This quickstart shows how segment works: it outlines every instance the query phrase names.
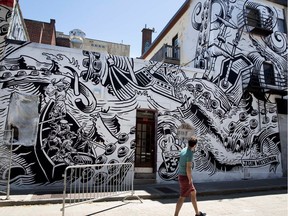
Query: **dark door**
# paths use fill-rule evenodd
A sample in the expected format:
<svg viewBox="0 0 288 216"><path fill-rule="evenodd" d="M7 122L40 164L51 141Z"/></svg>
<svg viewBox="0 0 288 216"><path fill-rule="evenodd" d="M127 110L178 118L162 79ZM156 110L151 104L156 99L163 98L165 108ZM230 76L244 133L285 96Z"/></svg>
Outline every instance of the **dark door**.
<svg viewBox="0 0 288 216"><path fill-rule="evenodd" d="M155 163L155 144L156 112L153 110L145 110L139 109L138 111L137 109L136 132L136 141L135 162L135 167L146 167L153 168Z"/></svg>

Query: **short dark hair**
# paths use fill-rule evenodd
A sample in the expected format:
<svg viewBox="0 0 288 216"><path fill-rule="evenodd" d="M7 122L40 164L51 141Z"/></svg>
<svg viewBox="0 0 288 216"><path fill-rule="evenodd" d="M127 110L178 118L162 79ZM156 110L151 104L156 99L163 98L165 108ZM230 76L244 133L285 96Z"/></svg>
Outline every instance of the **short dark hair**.
<svg viewBox="0 0 288 216"><path fill-rule="evenodd" d="M197 143L198 139L197 141L197 137L193 136L189 138L188 143L189 147L194 147Z"/></svg>

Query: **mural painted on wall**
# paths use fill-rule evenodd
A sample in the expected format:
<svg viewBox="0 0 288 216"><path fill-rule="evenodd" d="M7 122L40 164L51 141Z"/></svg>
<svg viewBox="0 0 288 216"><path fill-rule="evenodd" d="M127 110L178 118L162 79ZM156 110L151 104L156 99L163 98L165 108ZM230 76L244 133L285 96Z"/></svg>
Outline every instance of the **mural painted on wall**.
<svg viewBox="0 0 288 216"><path fill-rule="evenodd" d="M276 122L277 118L275 98L269 94L264 93L268 83L269 88L284 89L287 84L287 41L286 34L279 31L278 22L278 18L284 17L283 11L274 7L250 1L240 1L230 0L226 1L210 0L198 2L192 14L191 22L194 29L198 31L198 41L194 63L195 67L205 69L203 79L208 80L213 83L225 93L231 106L239 104L238 108L242 107L243 110L239 113L239 119L236 121L231 121L225 129L225 137L222 136L225 150L220 152L232 150L234 157L236 152L242 152L242 157L241 166L248 167L260 167L266 164L266 162L274 164L270 167L270 171L277 168L276 152L280 151L279 136ZM227 169L231 167L231 163L224 162L225 166L217 161L216 172L219 167ZM266 74L265 66L270 65L270 74ZM214 170L213 166L207 163L209 170ZM225 152L224 157L228 157ZM212 155L204 155L209 157Z"/></svg>
<svg viewBox="0 0 288 216"><path fill-rule="evenodd" d="M2 5L3 3L1 3L0 8L1 16L0 33L0 56L2 56L4 51L5 45L5 39L8 33L9 27L9 22L11 21L12 9L13 5L13 1L7 1L5 2L4 3L6 5Z"/></svg>
<svg viewBox="0 0 288 216"><path fill-rule="evenodd" d="M175 180L177 176L179 152L185 145L185 141L177 137L177 129L184 123L188 123L195 128L195 133L199 138L195 159L194 171L216 179L229 173L241 179L243 168L249 169L251 173L261 173L267 176L283 174L280 164L281 154L276 105L268 99L247 91L249 84L249 76L247 86L243 89L241 75L251 72L260 67L265 55L273 56L281 76L281 59L277 57L288 51L272 44L272 38L259 41L250 37L251 43L255 48L250 54L244 55L237 45L241 40L243 32L227 18L232 15L232 7L228 1L208 1L203 9L200 3L195 10L195 17L204 9L217 4L221 10L217 19L211 21L210 31L220 31L215 46L220 49L222 55L210 55L208 60L199 58L199 62L204 60L209 64L203 78L203 73L192 73L179 66L84 51L57 48L53 50L48 46L36 46L31 43L14 43L10 41L7 45L5 54L1 61L0 76L1 97L0 112L0 129L14 129L11 180L12 187L51 185L63 182L62 175L65 168L70 165L81 164L103 164L134 161L135 143L135 117L137 108L146 108L158 111L157 138L158 155L162 157L157 159L157 169L158 179L165 181ZM1 184L7 180L9 160L9 145L0 145L0 168ZM219 40L221 35L229 39L231 30L238 32L234 44ZM199 41L199 48L204 55L208 54L210 47L202 46ZM269 44L270 51L261 51L262 43ZM217 64L222 66L219 74L212 73ZM101 176L107 180L118 173L106 174ZM201 28L201 23L193 23L193 28ZM5 141L12 138L2 132Z"/></svg>
<svg viewBox="0 0 288 216"><path fill-rule="evenodd" d="M245 78L264 79L268 79L266 74L263 74L265 63L271 62L275 71L273 77L276 83L272 84L282 87L285 87L287 79L286 75L287 69L287 41L286 34L279 31L278 23L278 19L284 16L283 11L275 9L275 7L264 5L250 1L239 1L231 0L225 1L211 0L197 3L192 15L192 27L199 32L198 42L196 50L194 63L195 67L205 69L204 78L212 81L228 94L233 94L234 102L238 103L242 96L242 89L236 89L235 87L239 82L243 83L244 90L246 90L251 80ZM261 87L259 82L252 82L257 87Z"/></svg>

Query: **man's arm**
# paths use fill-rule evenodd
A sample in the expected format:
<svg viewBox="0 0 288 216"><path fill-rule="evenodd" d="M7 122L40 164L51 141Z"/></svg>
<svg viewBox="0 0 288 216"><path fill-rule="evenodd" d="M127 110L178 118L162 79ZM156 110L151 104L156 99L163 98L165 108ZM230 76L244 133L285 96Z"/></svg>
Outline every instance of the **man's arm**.
<svg viewBox="0 0 288 216"><path fill-rule="evenodd" d="M186 172L189 182L189 184L192 183L192 162L187 162L186 165Z"/></svg>

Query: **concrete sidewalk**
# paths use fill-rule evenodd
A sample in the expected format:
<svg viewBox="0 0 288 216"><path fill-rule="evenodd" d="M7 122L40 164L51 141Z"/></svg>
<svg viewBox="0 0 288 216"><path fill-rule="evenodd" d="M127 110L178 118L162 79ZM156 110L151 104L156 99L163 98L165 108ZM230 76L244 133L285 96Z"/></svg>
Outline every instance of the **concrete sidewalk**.
<svg viewBox="0 0 288 216"><path fill-rule="evenodd" d="M198 196L232 194L244 192L274 191L279 190L287 190L287 178L279 178L275 179L253 180L244 180L224 182L194 183L197 190ZM6 195L0 195L0 206L30 205L41 204L54 204L63 202L63 193L54 193L50 194L40 193L24 193L16 195L12 192L8 199L6 199ZM169 184L148 184L136 185L134 186L135 194L142 199L151 199L176 198L180 195L178 194L179 187L177 182ZM103 199L101 201L117 200L121 200L122 196L118 197L114 197Z"/></svg>

